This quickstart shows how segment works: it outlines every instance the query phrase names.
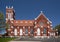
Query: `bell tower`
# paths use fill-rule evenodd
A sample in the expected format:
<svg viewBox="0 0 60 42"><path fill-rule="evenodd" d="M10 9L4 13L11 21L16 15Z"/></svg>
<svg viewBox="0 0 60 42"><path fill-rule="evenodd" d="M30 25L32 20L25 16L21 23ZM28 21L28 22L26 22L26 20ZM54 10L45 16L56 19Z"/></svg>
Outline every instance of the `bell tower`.
<svg viewBox="0 0 60 42"><path fill-rule="evenodd" d="M13 8L13 5L12 7L8 6L10 7L6 6L6 23L8 21L15 20L15 12Z"/></svg>

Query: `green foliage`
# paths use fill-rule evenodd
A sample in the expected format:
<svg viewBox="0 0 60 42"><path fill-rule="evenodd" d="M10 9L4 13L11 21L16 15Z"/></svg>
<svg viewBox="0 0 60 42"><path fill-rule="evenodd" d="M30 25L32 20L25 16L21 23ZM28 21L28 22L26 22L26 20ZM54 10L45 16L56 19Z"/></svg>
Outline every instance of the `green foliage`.
<svg viewBox="0 0 60 42"><path fill-rule="evenodd" d="M54 27L55 31L56 29L60 30L60 24Z"/></svg>
<svg viewBox="0 0 60 42"><path fill-rule="evenodd" d="M9 28L9 24L7 23L6 22L6 27L4 28L8 29Z"/></svg>
<svg viewBox="0 0 60 42"><path fill-rule="evenodd" d="M15 39L16 38L0 38L0 42L7 42Z"/></svg>
<svg viewBox="0 0 60 42"><path fill-rule="evenodd" d="M5 21L3 13L0 12L0 28L5 28Z"/></svg>
<svg viewBox="0 0 60 42"><path fill-rule="evenodd" d="M56 30L57 28L58 34L59 36L60 34L60 24L56 26L55 27L54 29Z"/></svg>
<svg viewBox="0 0 60 42"><path fill-rule="evenodd" d="M0 19L4 19L4 16L2 12L0 12Z"/></svg>

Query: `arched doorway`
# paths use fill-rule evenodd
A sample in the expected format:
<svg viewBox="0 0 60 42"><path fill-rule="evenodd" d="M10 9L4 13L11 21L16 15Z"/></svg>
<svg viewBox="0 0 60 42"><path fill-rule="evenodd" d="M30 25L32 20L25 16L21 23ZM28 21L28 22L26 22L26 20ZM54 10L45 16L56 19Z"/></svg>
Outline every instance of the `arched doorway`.
<svg viewBox="0 0 60 42"><path fill-rule="evenodd" d="M17 29L14 29L14 34L16 37L17 33Z"/></svg>
<svg viewBox="0 0 60 42"><path fill-rule="evenodd" d="M37 35L40 35L40 28L38 28L37 31Z"/></svg>
<svg viewBox="0 0 60 42"><path fill-rule="evenodd" d="M20 29L20 35L23 35L23 31L24 30Z"/></svg>

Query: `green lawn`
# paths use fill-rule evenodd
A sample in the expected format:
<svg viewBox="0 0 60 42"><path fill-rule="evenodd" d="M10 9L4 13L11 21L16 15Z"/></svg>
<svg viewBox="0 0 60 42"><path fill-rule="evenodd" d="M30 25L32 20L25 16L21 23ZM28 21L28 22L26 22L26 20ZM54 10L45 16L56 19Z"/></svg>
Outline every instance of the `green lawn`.
<svg viewBox="0 0 60 42"><path fill-rule="evenodd" d="M7 42L15 39L16 38L0 38L0 42Z"/></svg>

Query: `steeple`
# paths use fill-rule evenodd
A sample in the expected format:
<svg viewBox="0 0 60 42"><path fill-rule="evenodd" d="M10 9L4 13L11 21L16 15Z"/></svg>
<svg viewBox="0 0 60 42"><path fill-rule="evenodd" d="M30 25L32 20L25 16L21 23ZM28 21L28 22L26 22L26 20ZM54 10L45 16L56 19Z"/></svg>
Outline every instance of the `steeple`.
<svg viewBox="0 0 60 42"><path fill-rule="evenodd" d="M14 20L15 19L14 14L15 16L14 10L12 5L12 7L8 6L10 7L6 6L6 20Z"/></svg>

